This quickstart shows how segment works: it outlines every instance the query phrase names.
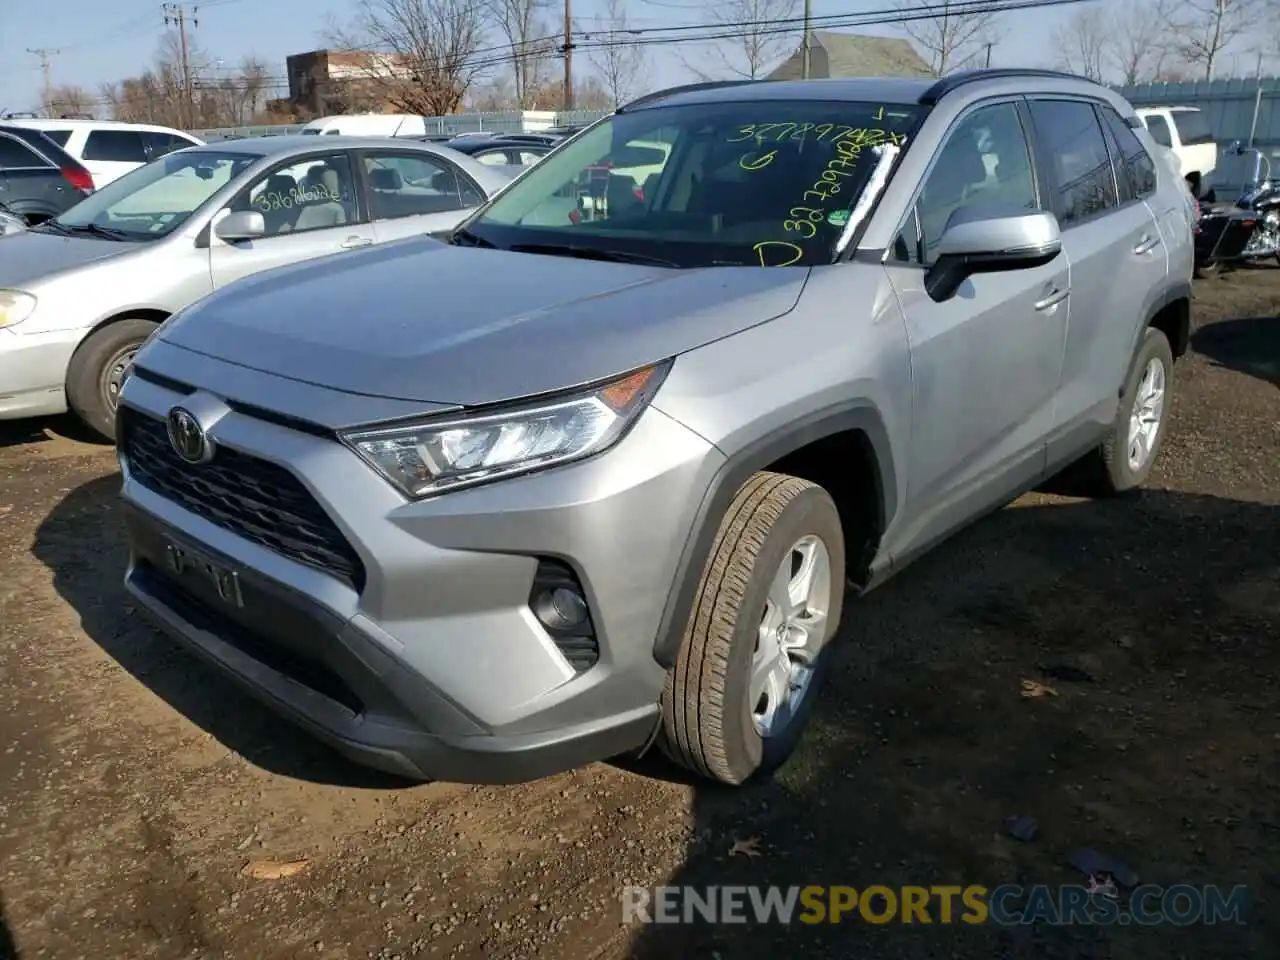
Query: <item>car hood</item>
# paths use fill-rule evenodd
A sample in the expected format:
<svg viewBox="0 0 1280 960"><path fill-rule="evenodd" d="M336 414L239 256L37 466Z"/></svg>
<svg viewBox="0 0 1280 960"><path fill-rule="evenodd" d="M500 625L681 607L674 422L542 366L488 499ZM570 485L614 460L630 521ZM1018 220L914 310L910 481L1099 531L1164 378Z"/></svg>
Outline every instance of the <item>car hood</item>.
<svg viewBox="0 0 1280 960"><path fill-rule="evenodd" d="M795 306L809 271L804 269L731 267L674 269L450 246L430 239L413 240L342 254L248 277L197 303L162 326L158 337L174 345L252 369L351 393L420 402L468 406L521 398L601 380L664 359L789 312Z"/></svg>
<svg viewBox="0 0 1280 960"><path fill-rule="evenodd" d="M0 253L0 288L22 288L44 278L95 262L137 252L140 244L102 239L62 236L29 230L22 233L4 237Z"/></svg>

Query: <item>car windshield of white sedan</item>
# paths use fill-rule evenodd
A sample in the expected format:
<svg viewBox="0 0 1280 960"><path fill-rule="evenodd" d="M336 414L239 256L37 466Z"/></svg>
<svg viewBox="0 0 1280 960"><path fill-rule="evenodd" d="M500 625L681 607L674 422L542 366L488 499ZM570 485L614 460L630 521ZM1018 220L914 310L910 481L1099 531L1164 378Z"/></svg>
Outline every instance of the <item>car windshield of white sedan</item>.
<svg viewBox="0 0 1280 960"><path fill-rule="evenodd" d="M259 158L249 154L186 151L169 155L130 172L95 192L48 223L48 229L104 238L141 241L162 237L176 229L207 201Z"/></svg>
<svg viewBox="0 0 1280 960"><path fill-rule="evenodd" d="M905 148L924 113L914 105L837 101L767 101L644 107L614 115L542 160L463 227L453 241L530 252L690 267L717 265L772 266L829 264L887 145Z"/></svg>

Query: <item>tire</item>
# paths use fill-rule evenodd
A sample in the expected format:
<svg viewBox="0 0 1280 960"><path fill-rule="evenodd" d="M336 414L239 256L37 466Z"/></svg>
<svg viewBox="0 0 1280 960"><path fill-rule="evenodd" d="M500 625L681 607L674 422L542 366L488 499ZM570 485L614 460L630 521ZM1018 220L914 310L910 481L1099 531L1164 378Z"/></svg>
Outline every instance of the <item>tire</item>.
<svg viewBox="0 0 1280 960"><path fill-rule="evenodd" d="M1126 382L1116 419L1107 438L1086 460L1087 492L1097 497L1115 496L1135 489L1145 482L1159 454L1165 436L1173 383L1174 362L1169 342L1162 332L1154 328L1147 328ZM1135 405L1145 403L1144 382L1152 365L1159 363L1163 384L1157 417L1157 426L1146 453L1137 466L1130 460L1130 424Z"/></svg>
<svg viewBox="0 0 1280 960"><path fill-rule="evenodd" d="M95 332L80 345L73 356L68 372L66 389L69 407L93 431L106 440L114 440L115 394L118 390L118 373L157 326L155 322L138 318L115 321ZM114 393L112 386L113 380L117 380Z"/></svg>
<svg viewBox="0 0 1280 960"><path fill-rule="evenodd" d="M677 763L701 775L729 786L775 771L792 753L806 725L826 664L825 648L839 623L843 602L845 548L839 514L827 491L807 481L778 473L758 472L738 491L722 520L700 583L676 665L668 674L662 698L661 750ZM753 694L753 664L762 635L771 638L760 651L781 650L777 642L782 632L772 627L781 612L769 598L770 588L785 561L795 564L793 548L808 544L798 554L812 556L818 566L826 556L827 577L814 577L816 596L793 623L808 627L807 657L811 668L801 675L807 677L796 703L775 716L770 729L756 708L787 703L787 696L758 697ZM813 614L824 608L826 619L819 624ZM772 662L792 663L790 656Z"/></svg>

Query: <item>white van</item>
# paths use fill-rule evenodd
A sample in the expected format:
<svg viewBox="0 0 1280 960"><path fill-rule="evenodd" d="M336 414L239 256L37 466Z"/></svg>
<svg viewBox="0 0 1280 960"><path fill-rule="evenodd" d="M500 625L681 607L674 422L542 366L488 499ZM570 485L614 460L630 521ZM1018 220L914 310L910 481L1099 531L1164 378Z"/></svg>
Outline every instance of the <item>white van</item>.
<svg viewBox="0 0 1280 960"><path fill-rule="evenodd" d="M424 136L427 132L423 117L409 114L360 114L319 118L304 125L299 133L307 135L386 136Z"/></svg>
<svg viewBox="0 0 1280 960"><path fill-rule="evenodd" d="M1201 197L1211 174L1216 168L1218 147L1206 116L1199 108L1187 106L1153 106L1136 108L1136 113L1156 143L1171 150L1178 160L1180 170L1196 198Z"/></svg>
<svg viewBox="0 0 1280 960"><path fill-rule="evenodd" d="M163 126L112 121L69 119L22 119L5 121L12 124L41 131L79 161L89 170L98 189L138 167L178 149L203 144L202 140L187 133Z"/></svg>

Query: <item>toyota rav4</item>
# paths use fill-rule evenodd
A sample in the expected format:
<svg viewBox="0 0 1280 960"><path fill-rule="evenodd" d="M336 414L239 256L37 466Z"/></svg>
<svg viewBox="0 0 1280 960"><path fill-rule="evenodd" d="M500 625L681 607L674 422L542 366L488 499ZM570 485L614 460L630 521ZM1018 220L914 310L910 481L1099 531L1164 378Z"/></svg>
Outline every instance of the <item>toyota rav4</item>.
<svg viewBox="0 0 1280 960"><path fill-rule="evenodd" d="M846 598L874 588L940 539L1069 467L1101 496L1129 491L1147 478L1165 435L1174 365L1187 343L1193 232L1182 190L1127 102L1103 86L1047 71L985 70L942 78L703 84L664 91L630 103L563 144L465 221L446 243L426 236L267 272L231 285L167 320L138 354L122 394L117 437L131 542L127 589L166 629L273 707L354 759L415 778L516 782L654 745L711 779L735 785L778 766L795 747L817 693ZM661 157L638 183L629 171Z"/></svg>

